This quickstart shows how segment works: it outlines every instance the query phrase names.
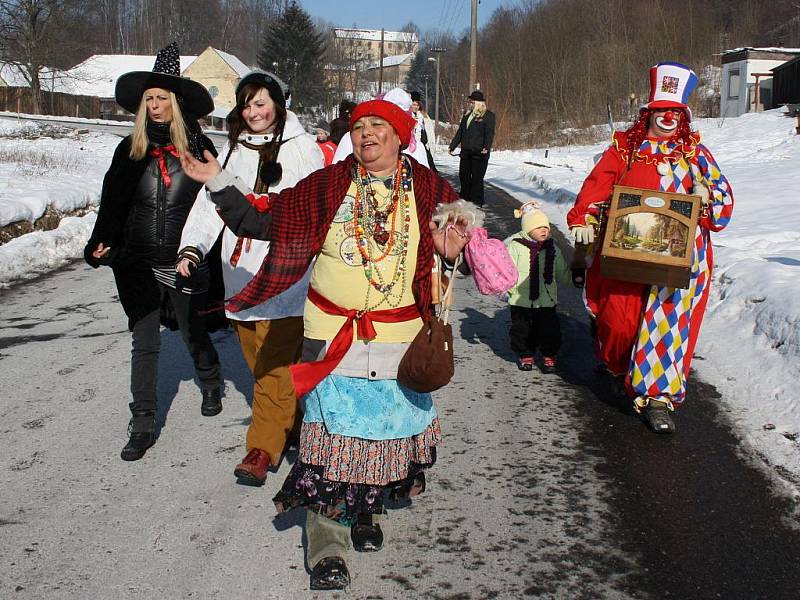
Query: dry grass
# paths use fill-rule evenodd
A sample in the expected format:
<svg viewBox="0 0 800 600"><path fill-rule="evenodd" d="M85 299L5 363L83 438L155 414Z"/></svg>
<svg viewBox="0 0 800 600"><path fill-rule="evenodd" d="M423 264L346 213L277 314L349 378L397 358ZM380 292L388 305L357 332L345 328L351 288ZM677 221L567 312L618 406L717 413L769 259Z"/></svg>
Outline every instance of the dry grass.
<svg viewBox="0 0 800 600"><path fill-rule="evenodd" d="M588 127L564 127L564 124L557 124L546 122L538 122L520 126L496 140L495 149L519 150L533 148L545 148L561 146L582 145L587 145L601 142L610 138L609 128L604 125L596 125Z"/></svg>
<svg viewBox="0 0 800 600"><path fill-rule="evenodd" d="M6 163L15 166L17 174L28 177L56 177L61 173L80 174L84 169L82 154L68 153L58 154L52 150L44 151L18 145L14 147L0 147L0 164ZM33 231L45 231L55 229L64 216L83 216L91 207L64 212L58 210L50 206L42 216L32 223L28 221L19 221L0 227L0 246L15 238ZM30 125L5 134L0 134L0 140L33 140L45 138L53 139L75 137L76 130L64 127L47 125Z"/></svg>
<svg viewBox="0 0 800 600"><path fill-rule="evenodd" d="M53 151L45 151L17 146L0 148L0 163L10 163L18 165L18 171L21 175L30 176L52 175L61 172L77 173L81 172L83 165L75 153L57 154ZM73 138L80 133L77 130L61 126L42 124L34 124L0 135L0 139L7 140L31 140Z"/></svg>
<svg viewBox="0 0 800 600"><path fill-rule="evenodd" d="M77 129L59 125L52 125L44 123L31 123L10 132L0 133L0 139L24 139L31 140L43 138L48 138L57 139L70 137L74 137L77 133Z"/></svg>
<svg viewBox="0 0 800 600"><path fill-rule="evenodd" d="M78 155L72 154L60 155L28 149L19 148L0 148L0 163L12 163L18 166L18 173L25 176L37 176L54 175L65 172L76 173L80 172L83 164Z"/></svg>

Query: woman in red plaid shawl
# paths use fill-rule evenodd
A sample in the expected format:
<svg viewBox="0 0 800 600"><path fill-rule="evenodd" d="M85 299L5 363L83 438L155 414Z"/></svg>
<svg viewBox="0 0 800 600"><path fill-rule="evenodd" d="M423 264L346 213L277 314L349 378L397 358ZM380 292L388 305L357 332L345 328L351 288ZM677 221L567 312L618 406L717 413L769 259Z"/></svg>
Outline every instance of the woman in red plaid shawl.
<svg viewBox="0 0 800 600"><path fill-rule="evenodd" d="M308 564L312 566L311 589L341 589L349 585L349 574L343 557L352 542L356 551L379 551L384 537L375 517L383 513L384 489L397 496L414 496L425 489L424 470L435 463L435 447L440 438L439 422L430 394L416 392L396 382L398 363L425 320L432 318L431 275L435 251L449 260L455 257L467 242L462 227L439 229L432 223L437 203L451 203L459 198L446 180L399 152L408 142L416 121L399 107L380 99L359 104L350 120L354 151L346 160L311 174L294 188L266 196L256 196L212 161L207 165L185 155L184 168L189 176L205 183L225 223L238 234L271 240L271 249L259 273L244 290L228 301L229 310L242 310L283 291L301 276L316 256L304 313L303 364L293 369L292 376L298 396L305 394L305 413L299 455L275 501L279 513L301 504L307 508Z"/></svg>

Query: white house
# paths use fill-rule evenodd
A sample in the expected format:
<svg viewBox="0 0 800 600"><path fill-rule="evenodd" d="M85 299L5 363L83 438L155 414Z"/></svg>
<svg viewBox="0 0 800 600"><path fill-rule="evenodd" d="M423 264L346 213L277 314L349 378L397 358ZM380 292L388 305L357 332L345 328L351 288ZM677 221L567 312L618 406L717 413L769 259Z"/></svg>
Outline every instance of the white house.
<svg viewBox="0 0 800 600"><path fill-rule="evenodd" d="M382 54L385 56L409 53L414 54L417 50L419 42L416 32L405 32L358 29L334 28L333 32L335 45L346 54L352 56L357 55L368 60L378 61L381 55L381 40L383 40L383 49Z"/></svg>
<svg viewBox="0 0 800 600"><path fill-rule="evenodd" d="M391 56L385 56L383 60L383 75L384 91L392 87L403 87L406 76L410 69L413 56L412 52L399 55ZM380 79L380 64L376 61L366 68L371 81L376 82Z"/></svg>
<svg viewBox="0 0 800 600"><path fill-rule="evenodd" d="M759 48L745 47L724 51L721 56L722 72L720 83L720 117L736 117L748 112L772 108L772 75L770 70L800 55L800 48Z"/></svg>

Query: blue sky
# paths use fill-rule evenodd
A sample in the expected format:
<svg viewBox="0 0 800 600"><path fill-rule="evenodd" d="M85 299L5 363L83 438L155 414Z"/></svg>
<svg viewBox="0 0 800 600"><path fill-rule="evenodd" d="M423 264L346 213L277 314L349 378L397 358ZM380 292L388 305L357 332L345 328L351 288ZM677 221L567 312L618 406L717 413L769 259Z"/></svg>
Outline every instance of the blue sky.
<svg viewBox="0 0 800 600"><path fill-rule="evenodd" d="M423 33L427 30L436 29L447 31L457 35L469 28L470 22L471 0L298 0L304 9L314 17L320 17L342 27L351 27L355 25L362 28L377 29L384 27L389 30L396 30L413 20L420 28ZM486 23L494 10L500 6L512 6L517 4L516 0L480 0L478 10L478 23L479 27Z"/></svg>

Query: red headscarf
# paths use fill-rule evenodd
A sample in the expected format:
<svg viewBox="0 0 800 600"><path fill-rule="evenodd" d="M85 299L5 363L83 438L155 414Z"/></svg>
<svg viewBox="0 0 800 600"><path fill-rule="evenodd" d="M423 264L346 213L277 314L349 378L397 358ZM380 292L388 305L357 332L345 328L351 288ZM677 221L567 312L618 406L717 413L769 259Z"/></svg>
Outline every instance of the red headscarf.
<svg viewBox="0 0 800 600"><path fill-rule="evenodd" d="M415 119L401 108L394 103L384 100L377 99L363 102L357 105L350 118L349 126L351 130L356 122L361 118L367 116L376 116L387 121L394 129L397 133L403 146L407 146L410 142L412 132L416 124Z"/></svg>

